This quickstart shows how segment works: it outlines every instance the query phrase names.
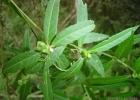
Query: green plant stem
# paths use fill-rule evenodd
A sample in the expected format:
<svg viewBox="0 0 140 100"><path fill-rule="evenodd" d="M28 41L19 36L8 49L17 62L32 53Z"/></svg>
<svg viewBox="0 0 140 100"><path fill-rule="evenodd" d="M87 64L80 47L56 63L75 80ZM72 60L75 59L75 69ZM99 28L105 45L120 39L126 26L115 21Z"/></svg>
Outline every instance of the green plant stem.
<svg viewBox="0 0 140 100"><path fill-rule="evenodd" d="M88 92L85 85L83 85L83 87L87 95L88 99L88 100L92 100L89 94L88 93Z"/></svg>
<svg viewBox="0 0 140 100"><path fill-rule="evenodd" d="M81 51L83 50L79 47L73 44L68 44L71 46Z"/></svg>
<svg viewBox="0 0 140 100"><path fill-rule="evenodd" d="M42 30L29 18L21 9L17 6L13 0L10 0L12 4L16 7L23 16L24 17L28 19L31 24L35 27L43 34L44 34ZM26 19L25 18L25 20L26 20ZM28 21L27 20L27 22L28 22Z"/></svg>
<svg viewBox="0 0 140 100"><path fill-rule="evenodd" d="M125 63L113 56L106 53L102 53L104 52L100 53L111 58L122 64L124 66L128 68L134 73L136 73L134 69L133 69Z"/></svg>
<svg viewBox="0 0 140 100"><path fill-rule="evenodd" d="M63 71L68 71L60 68L59 68L55 63L54 65L58 70Z"/></svg>

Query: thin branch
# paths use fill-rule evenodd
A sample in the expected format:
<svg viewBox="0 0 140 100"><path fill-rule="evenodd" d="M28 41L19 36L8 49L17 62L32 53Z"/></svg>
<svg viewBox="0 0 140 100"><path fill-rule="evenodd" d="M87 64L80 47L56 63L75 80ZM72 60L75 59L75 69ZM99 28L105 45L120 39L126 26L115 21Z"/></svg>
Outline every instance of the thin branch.
<svg viewBox="0 0 140 100"><path fill-rule="evenodd" d="M83 85L83 87L87 95L88 99L88 100L92 100L87 90L85 85Z"/></svg>
<svg viewBox="0 0 140 100"><path fill-rule="evenodd" d="M83 49L73 44L68 44L71 46L81 51L83 50Z"/></svg>
<svg viewBox="0 0 140 100"><path fill-rule="evenodd" d="M103 53L102 54L111 58L115 60L124 66L128 68L134 73L136 73L136 71L125 63L113 56L106 53L101 52Z"/></svg>
<svg viewBox="0 0 140 100"><path fill-rule="evenodd" d="M43 95L38 95L42 92L41 91L37 91L29 95L28 96L27 98L43 98Z"/></svg>
<svg viewBox="0 0 140 100"><path fill-rule="evenodd" d="M44 34L42 30L29 18L21 9L17 6L13 0L10 0L13 5L15 6L25 19L27 22L29 22L26 20L30 20L28 21L35 27L43 34ZM28 24L29 24L29 23L28 23Z"/></svg>
<svg viewBox="0 0 140 100"><path fill-rule="evenodd" d="M61 31L67 22L68 21L69 23L69 19L73 16L75 12L75 8L73 8L72 12L67 16L61 24L59 28L60 32Z"/></svg>

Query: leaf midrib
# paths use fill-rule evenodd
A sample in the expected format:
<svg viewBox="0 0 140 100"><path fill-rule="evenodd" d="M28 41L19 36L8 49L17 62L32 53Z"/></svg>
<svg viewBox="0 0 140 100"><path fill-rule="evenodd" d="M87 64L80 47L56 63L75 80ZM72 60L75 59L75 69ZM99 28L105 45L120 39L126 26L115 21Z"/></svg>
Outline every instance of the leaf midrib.
<svg viewBox="0 0 140 100"><path fill-rule="evenodd" d="M65 76L66 77L70 75L71 75L71 73L75 71L77 68L76 66L75 69ZM83 61L83 59L81 58L77 66L78 66L82 63L80 62ZM69 71L68 69L67 73ZM66 73L66 72L65 71L65 73ZM63 75L63 74L62 73L62 75Z"/></svg>
<svg viewBox="0 0 140 100"><path fill-rule="evenodd" d="M54 45L58 43L70 35L74 33L78 32L78 31L88 27L92 25L92 22L91 24L85 27L83 25L83 28L80 28L80 29L69 34L64 36L64 37L60 39L58 37L59 40L54 43L53 45L56 46ZM61 33L60 32L60 34L61 34Z"/></svg>
<svg viewBox="0 0 140 100"><path fill-rule="evenodd" d="M49 42L49 38L50 32L49 33L50 30L50 24L52 19L51 18L52 18L52 14L54 7L54 5L56 1L54 0L53 5L51 11L50 17L49 21L50 20L48 27L48 31L47 38Z"/></svg>
<svg viewBox="0 0 140 100"><path fill-rule="evenodd" d="M117 81L117 83L120 82L120 79L121 81L124 81L130 77L126 76L125 77L116 77L116 78L115 77L114 78L111 77L112 79L109 79L110 78L106 79L106 81L104 81L104 82L108 82L105 84L114 83L114 80L115 82ZM101 78L99 80L100 83L102 81L103 82L103 80L102 79L104 79L104 78ZM95 79L89 79L89 82L90 80L95 80L97 81L96 78ZM125 79L125 80L122 79ZM116 79L116 78L118 78ZM92 83L92 82L91 82ZM95 83L94 84L95 84Z"/></svg>
<svg viewBox="0 0 140 100"><path fill-rule="evenodd" d="M133 39L131 37L125 46L122 47L126 48L131 40ZM120 57L124 51L125 50L124 48L118 57L119 59Z"/></svg>
<svg viewBox="0 0 140 100"><path fill-rule="evenodd" d="M97 44L94 48L96 49L90 50L88 51L91 52L95 52L99 49L105 47L106 45L101 46L97 48L97 46L96 48ZM115 40L109 43L106 44L108 45L112 44L112 42L116 41L122 38L123 37L127 36L129 34L125 34L119 38L115 39L117 40L113 39ZM106 40L107 43L109 40ZM129 30L129 32L130 32L130 31ZM103 42L102 41L102 43L103 43ZM115 46L115 45L114 44L114 46ZM104 50L103 49L103 51L104 51Z"/></svg>
<svg viewBox="0 0 140 100"><path fill-rule="evenodd" d="M25 61L25 60L30 59L30 58L35 56L39 54L37 53L33 54L35 55L30 56L27 58L23 60L22 60L19 62L5 69L3 72L7 71L8 69L12 67L17 65L18 64Z"/></svg>

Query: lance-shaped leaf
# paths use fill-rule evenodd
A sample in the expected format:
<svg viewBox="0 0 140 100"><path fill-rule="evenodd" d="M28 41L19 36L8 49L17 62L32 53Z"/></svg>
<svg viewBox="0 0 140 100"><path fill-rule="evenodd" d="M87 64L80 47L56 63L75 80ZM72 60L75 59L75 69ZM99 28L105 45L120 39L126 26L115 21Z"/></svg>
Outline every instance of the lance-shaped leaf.
<svg viewBox="0 0 140 100"><path fill-rule="evenodd" d="M115 53L115 56L118 58L122 58L126 57L129 53L133 45L134 38L134 34L132 33L130 37L125 40L125 41L120 44Z"/></svg>
<svg viewBox="0 0 140 100"><path fill-rule="evenodd" d="M83 71L82 73L81 69L76 75L74 78L74 79L71 84L72 85L77 85L81 84L85 81L87 77Z"/></svg>
<svg viewBox="0 0 140 100"><path fill-rule="evenodd" d="M90 78L86 80L86 83L89 84L98 84L96 85L101 84L110 84L123 82L128 80L131 76L115 76L113 77L99 78Z"/></svg>
<svg viewBox="0 0 140 100"><path fill-rule="evenodd" d="M12 73L13 73L24 68L26 68L31 65L31 64L35 62L40 58L40 54L34 51L30 51L28 52L22 53L12 58L10 61L6 62L2 70L3 72L3 74Z"/></svg>
<svg viewBox="0 0 140 100"><path fill-rule="evenodd" d="M140 34L136 35L134 35L134 44L136 44L140 42Z"/></svg>
<svg viewBox="0 0 140 100"><path fill-rule="evenodd" d="M23 39L21 47L21 49L23 52L31 50L30 49L30 40L29 31L30 30L26 29Z"/></svg>
<svg viewBox="0 0 140 100"><path fill-rule="evenodd" d="M26 100L28 95L29 95L30 87L30 81L29 79L26 83L21 86L19 91L20 93L20 100Z"/></svg>
<svg viewBox="0 0 140 100"><path fill-rule="evenodd" d="M114 63L114 59L111 60L107 62L103 65L104 67L104 72L107 72L113 64ZM91 71L89 76L98 75L100 74L95 70L92 71L92 73Z"/></svg>
<svg viewBox="0 0 140 100"><path fill-rule="evenodd" d="M58 100L69 100L67 96L67 95L64 94L59 91L53 91L53 97Z"/></svg>
<svg viewBox="0 0 140 100"><path fill-rule="evenodd" d="M46 69L44 69L43 74L43 85L42 89L43 95L43 100L53 100L52 86L49 74L48 70L49 71L48 67L46 71ZM44 67L47 65L46 63Z"/></svg>
<svg viewBox="0 0 140 100"><path fill-rule="evenodd" d="M57 79L53 80L52 84L53 90L55 90L61 88L67 84L67 80L60 79L56 78Z"/></svg>
<svg viewBox="0 0 140 100"><path fill-rule="evenodd" d="M71 43L76 40L80 38L93 30L95 26L94 27L94 22L90 20L86 21L80 22L65 29L61 32L56 37L53 42L52 45L55 46L60 46L64 45L64 46L70 43Z"/></svg>
<svg viewBox="0 0 140 100"><path fill-rule="evenodd" d="M87 62L88 64L95 68L96 71L103 77L104 77L104 68L101 61L100 60L96 54L92 54L92 58L88 59Z"/></svg>
<svg viewBox="0 0 140 100"><path fill-rule="evenodd" d="M131 91L128 92L115 94L108 97L113 98L114 97L115 98L119 97L120 98L128 98L132 97L138 93L136 92L129 92Z"/></svg>
<svg viewBox="0 0 140 100"><path fill-rule="evenodd" d="M108 35L102 34L92 32L88 34L87 34L84 40L83 44L95 42L98 42L105 39L109 37Z"/></svg>
<svg viewBox="0 0 140 100"><path fill-rule="evenodd" d="M88 100L96 100L95 96L93 92L94 91L91 91L89 87L85 87L86 95L87 93Z"/></svg>
<svg viewBox="0 0 140 100"><path fill-rule="evenodd" d="M138 79L133 79L134 82L137 87L137 88L140 92L140 80Z"/></svg>
<svg viewBox="0 0 140 100"><path fill-rule="evenodd" d="M43 67L44 63L45 62L36 62L32 64L28 67L24 69L26 70L23 70L26 72L24 73L28 73L32 74L36 73Z"/></svg>
<svg viewBox="0 0 140 100"><path fill-rule="evenodd" d="M69 69L56 77L57 78L70 78L76 75L80 70L83 64L83 60L85 60L83 58L79 58Z"/></svg>
<svg viewBox="0 0 140 100"><path fill-rule="evenodd" d="M71 84L72 79L64 79L66 80L62 79L56 78L52 83L53 90L57 90L58 89L67 87L69 84L70 82Z"/></svg>
<svg viewBox="0 0 140 100"><path fill-rule="evenodd" d="M20 49L13 47L3 46L7 49L6 50L11 52L15 54L16 55L21 54L19 53L23 53Z"/></svg>
<svg viewBox="0 0 140 100"><path fill-rule="evenodd" d="M95 85L87 86L93 89L94 90L107 90L114 89L123 88L127 86L132 86L129 82L126 82L122 83L116 83L104 85Z"/></svg>
<svg viewBox="0 0 140 100"><path fill-rule="evenodd" d="M59 4L60 0L50 0L47 7L44 21L44 34L46 42L50 42L56 34L57 30L58 17L59 9Z"/></svg>
<svg viewBox="0 0 140 100"><path fill-rule="evenodd" d="M125 30L115 35L114 35L107 40L104 41L98 44L89 50L91 52L98 52L105 51L119 44L128 38L131 34L131 32L136 30L139 26L134 26L136 27L132 27Z"/></svg>
<svg viewBox="0 0 140 100"><path fill-rule="evenodd" d="M77 11L77 23L88 20L87 6L86 4L84 5L82 0L78 0Z"/></svg>
<svg viewBox="0 0 140 100"><path fill-rule="evenodd" d="M59 59L58 57L56 61L59 67L59 68L64 69L65 69L69 66L69 62L67 58L66 58L64 54L60 55Z"/></svg>
<svg viewBox="0 0 140 100"><path fill-rule="evenodd" d="M136 74L140 74L140 57L135 61L134 66L134 70L138 73Z"/></svg>
<svg viewBox="0 0 140 100"><path fill-rule="evenodd" d="M82 1L83 0L78 0L77 11L77 23L88 20L87 6L86 4L84 5ZM85 36L84 36L78 40L78 46L82 46Z"/></svg>
<svg viewBox="0 0 140 100"><path fill-rule="evenodd" d="M62 53L64 51L65 47L61 46L60 47L56 47L54 50L49 56L46 62L45 61L46 64L45 69L46 69L52 65L53 65L54 61L55 63L56 61Z"/></svg>

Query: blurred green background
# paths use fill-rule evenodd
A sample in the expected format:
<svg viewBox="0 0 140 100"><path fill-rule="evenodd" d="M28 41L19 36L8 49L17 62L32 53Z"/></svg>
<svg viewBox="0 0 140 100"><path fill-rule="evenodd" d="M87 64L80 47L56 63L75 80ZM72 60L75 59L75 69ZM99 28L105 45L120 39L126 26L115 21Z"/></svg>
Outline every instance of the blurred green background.
<svg viewBox="0 0 140 100"><path fill-rule="evenodd" d="M88 18L92 20L94 20L96 27L94 31L100 33L106 34L111 36L127 28L140 24L140 0L82 0L87 4L88 10ZM28 24L19 16L5 4L1 1L0 10L0 16L1 20L0 29L0 46L1 44L0 53L0 65L2 65L7 61L17 54L18 54L16 50L20 47L25 30L29 28ZM45 11L45 9L48 3L48 0L14 0L15 2L43 31L43 22ZM58 32L59 32L68 26L76 23L76 1L78 0L61 0L60 6L59 17L58 28ZM133 62L139 57L140 53L140 43L133 46L133 49L130 54L126 59L122 59L130 65L133 66ZM0 94L1 92L0 98L2 94L6 94L6 82L3 78L0 71ZM11 95L14 95L13 91L14 91L12 85L14 81L15 80L14 75L11 75L9 79L10 91ZM66 90L71 96L76 95L70 91L75 91L76 94L77 92L76 88L80 90L78 95L82 92L81 87L75 87L73 88L69 88ZM35 36L34 36L31 31L31 47L35 49L36 41ZM122 70L121 69L120 73L116 73L119 68L120 67L115 67L112 71L113 74L120 74L120 75L126 71ZM33 28L34 32L40 37L42 37L41 33L37 30L38 29ZM15 49L14 54L9 47L15 47ZM140 34L140 28L134 33L136 34ZM34 82L39 82L35 79L38 79L35 75ZM125 91L129 88L127 88L123 90L121 91ZM131 59L130 61L130 57L131 55ZM98 95L98 90L97 93ZM105 96L105 91L104 94Z"/></svg>

